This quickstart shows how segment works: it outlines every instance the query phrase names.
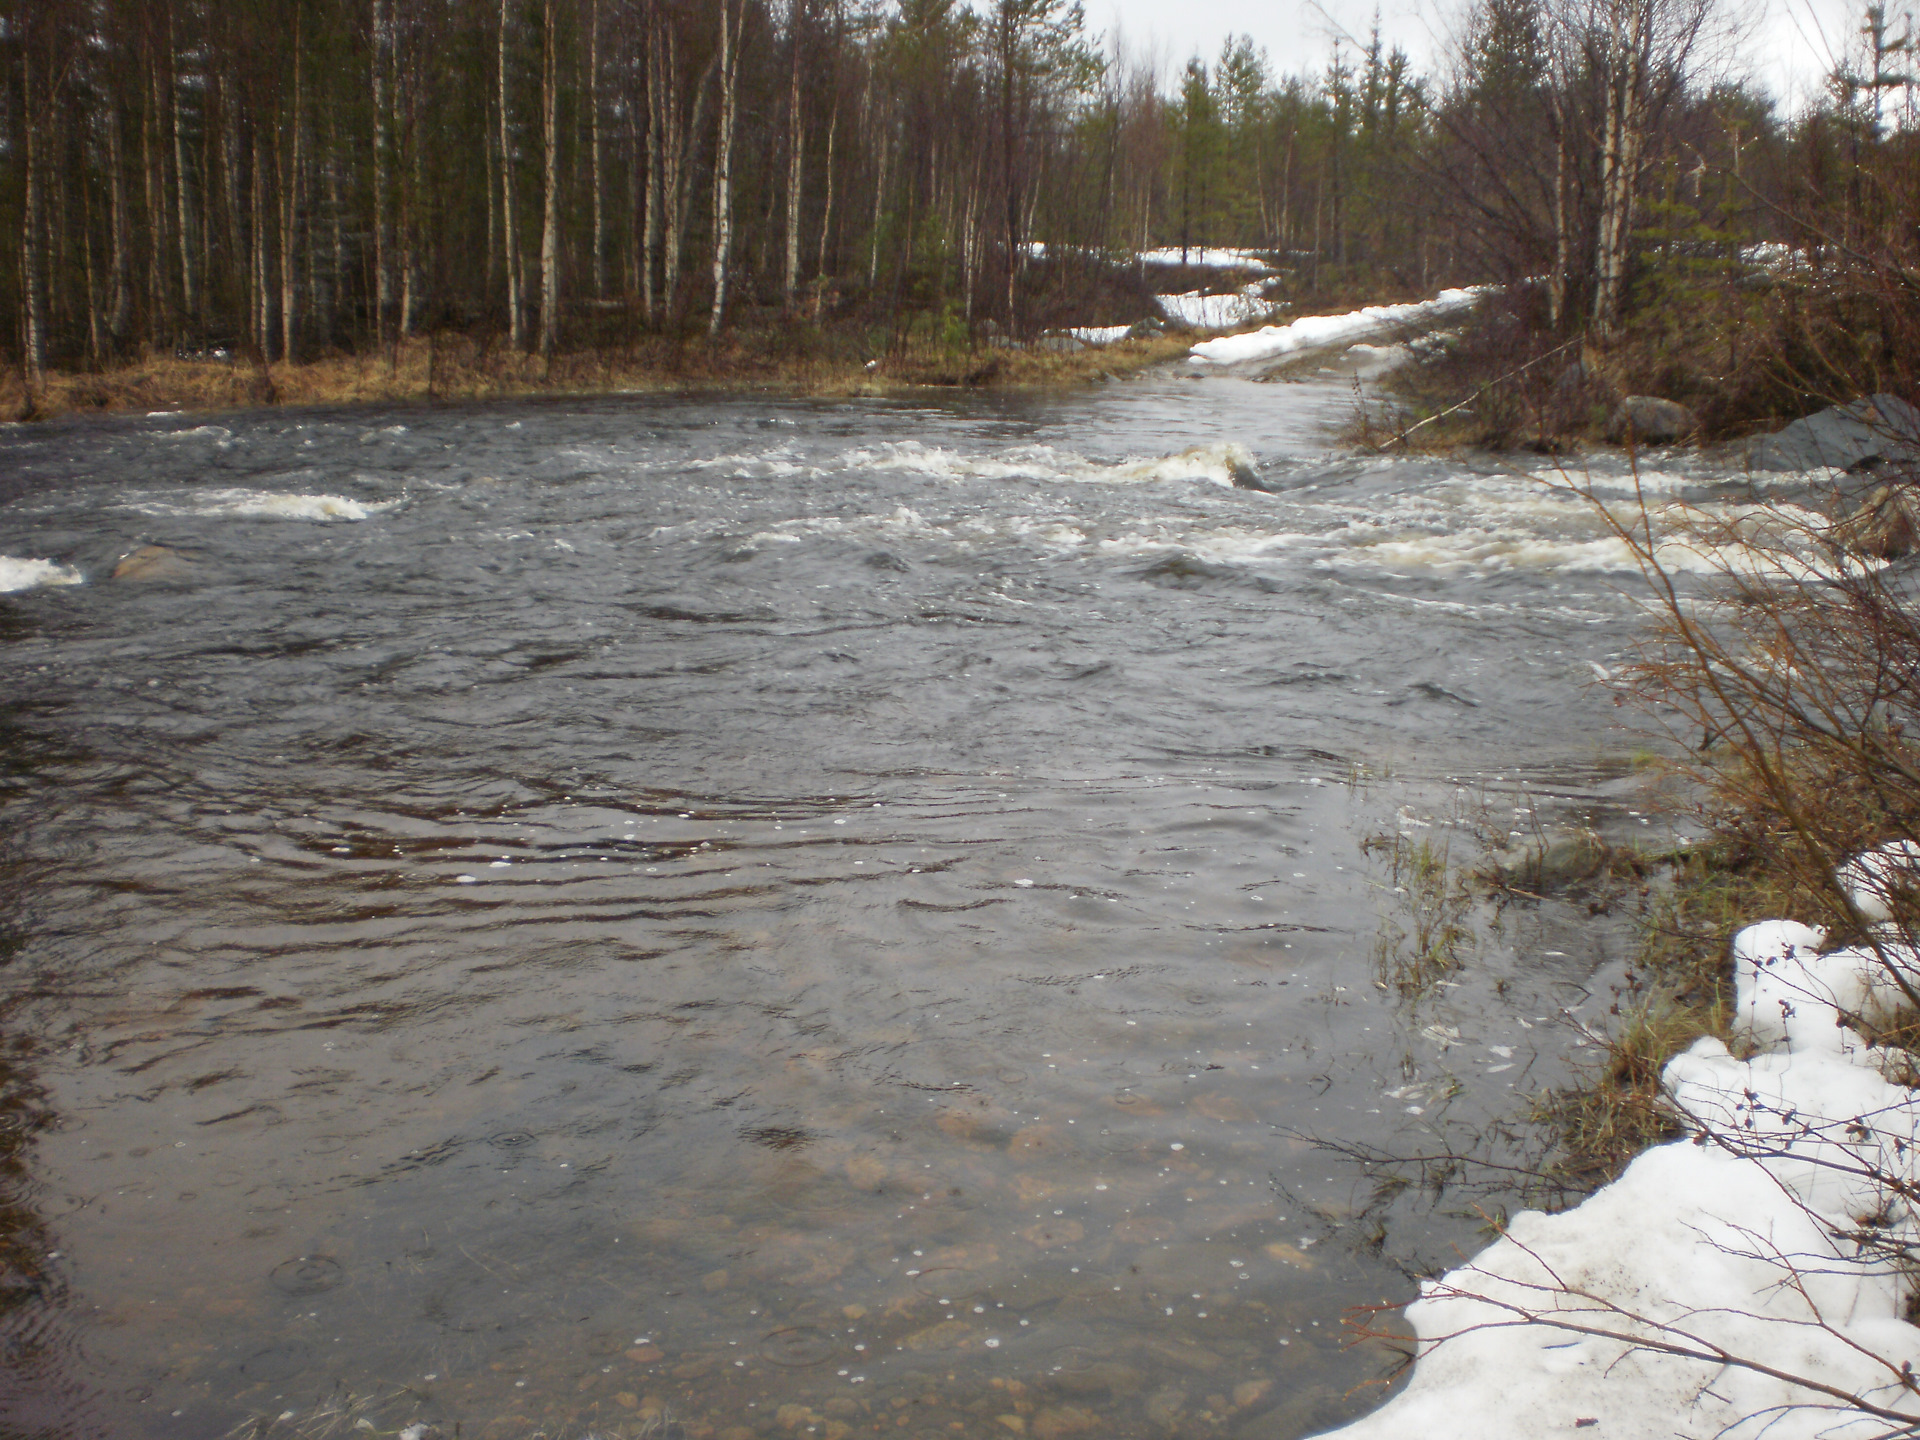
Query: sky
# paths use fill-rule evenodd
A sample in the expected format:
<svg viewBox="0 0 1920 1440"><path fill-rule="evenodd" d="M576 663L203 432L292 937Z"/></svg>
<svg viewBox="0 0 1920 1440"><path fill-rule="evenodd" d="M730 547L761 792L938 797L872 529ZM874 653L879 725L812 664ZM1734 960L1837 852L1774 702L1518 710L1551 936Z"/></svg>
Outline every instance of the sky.
<svg viewBox="0 0 1920 1440"><path fill-rule="evenodd" d="M1277 0L1083 0L1088 28L1123 35L1130 51L1153 55L1167 74L1176 72L1196 50L1211 64L1227 35L1245 33L1266 51L1276 74L1323 70L1337 34L1365 43L1377 7L1383 39L1406 50L1421 70L1432 71L1446 55L1451 32L1467 0L1377 0ZM1834 56L1844 53L1863 16L1865 0L1721 0L1725 10L1747 33L1737 42L1731 69L1759 78L1790 111L1816 91ZM1893 0L1887 10L1898 13L1908 6Z"/></svg>

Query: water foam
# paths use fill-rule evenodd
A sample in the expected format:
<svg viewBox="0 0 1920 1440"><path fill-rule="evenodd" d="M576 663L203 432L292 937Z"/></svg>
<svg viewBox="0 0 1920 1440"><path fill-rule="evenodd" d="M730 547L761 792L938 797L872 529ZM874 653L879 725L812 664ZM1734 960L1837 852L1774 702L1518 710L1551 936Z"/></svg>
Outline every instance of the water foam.
<svg viewBox="0 0 1920 1440"><path fill-rule="evenodd" d="M362 521L393 508L399 501L365 502L332 494L286 493L239 489L219 489L194 492L176 498L145 495L130 497L121 503L127 508L152 516L182 516L293 519L316 521Z"/></svg>
<svg viewBox="0 0 1920 1440"><path fill-rule="evenodd" d="M22 558L0 555L0 593L13 593L35 588L82 584L84 577L78 570L46 559Z"/></svg>
<svg viewBox="0 0 1920 1440"><path fill-rule="evenodd" d="M919 474L941 479L1019 479L1073 483L1126 484L1203 481L1231 488L1235 475L1251 469L1255 458L1245 446L1232 442L1218 442L1156 457L1131 457L1115 462L1094 461L1073 451L1042 445L1015 447L989 455L975 455L913 442L901 442L854 450L842 458L851 467Z"/></svg>

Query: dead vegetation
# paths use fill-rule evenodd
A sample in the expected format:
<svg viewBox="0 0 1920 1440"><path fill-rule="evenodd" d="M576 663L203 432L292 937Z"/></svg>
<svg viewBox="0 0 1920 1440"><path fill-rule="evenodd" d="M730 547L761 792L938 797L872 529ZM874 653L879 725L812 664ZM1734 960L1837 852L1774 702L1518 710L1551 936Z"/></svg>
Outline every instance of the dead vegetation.
<svg viewBox="0 0 1920 1440"><path fill-rule="evenodd" d="M1058 387L1116 378L1183 354L1187 341L1177 336L1125 339L1103 347L1029 345L997 348L925 334L898 336L776 329L763 332L731 331L714 341L689 337L651 337L626 346L558 354L549 361L471 335L432 335L405 340L380 352L329 354L309 361L267 364L238 354L153 355L97 372L50 372L29 394L17 369L0 378L0 412L28 420L78 413L219 410L265 405L338 405L635 392L756 391L845 396L936 388L1012 389Z"/></svg>

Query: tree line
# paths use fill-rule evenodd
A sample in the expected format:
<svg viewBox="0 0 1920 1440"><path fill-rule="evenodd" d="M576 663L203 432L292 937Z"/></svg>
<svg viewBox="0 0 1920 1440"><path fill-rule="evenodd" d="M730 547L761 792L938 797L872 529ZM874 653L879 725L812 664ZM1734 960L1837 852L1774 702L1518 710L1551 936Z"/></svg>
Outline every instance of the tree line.
<svg viewBox="0 0 1920 1440"><path fill-rule="evenodd" d="M1905 245L1899 175L1913 163L1911 42L1873 5L1824 102L1789 118L1753 87L1704 81L1715 0L1473 0L1461 14L1461 43L1440 74L1423 75L1378 34L1337 46L1321 73L1278 78L1244 37L1169 83L1092 35L1069 0L281 0L5 0L0 6L0 297L8 358L28 370L97 367L140 353L232 349L270 362L380 346L451 328L532 353L619 343L636 335L886 320L966 335L987 322L1021 333L1074 314L1074 279L1152 247L1238 246L1272 253L1302 296L1539 279L1556 329L1618 330L1650 262L1697 264L1759 242Z"/></svg>

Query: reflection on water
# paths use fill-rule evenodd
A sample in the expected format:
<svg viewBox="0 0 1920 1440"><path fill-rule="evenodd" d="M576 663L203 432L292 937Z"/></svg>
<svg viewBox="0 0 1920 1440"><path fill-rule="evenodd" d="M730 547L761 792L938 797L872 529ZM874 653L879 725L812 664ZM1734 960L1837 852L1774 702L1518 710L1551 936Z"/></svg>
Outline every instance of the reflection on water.
<svg viewBox="0 0 1920 1440"><path fill-rule="evenodd" d="M77 565L88 583L0 599L12 700L0 889L0 1024L35 1047L7 1054L8 1272L6 1421L48 1436L332 1435L418 1423L465 1435L843 1436L1303 1435L1373 1403L1396 1355L1341 1343L1346 1309L1410 1294L1407 1272L1475 1241L1476 1217L1388 1196L1297 1137L1320 1132L1371 1145L1499 1114L1563 1063L1556 1028L1618 937L1545 914L1486 942L1462 980L1411 1009L1375 984L1370 957L1397 896L1362 839L1588 787L1606 706L1578 682L1625 643L1612 581L1562 562L1590 540L1584 519L1442 469L1312 459L1334 391L1216 383L1121 386L1102 398L922 407L630 402L62 426L1 437L0 553ZM1197 451L1230 433L1278 495L1225 488ZM1453 558L1408 572L1379 564L1385 531ZM1461 536L1531 525L1541 545L1473 543ZM138 573L110 580L117 557L150 544Z"/></svg>

